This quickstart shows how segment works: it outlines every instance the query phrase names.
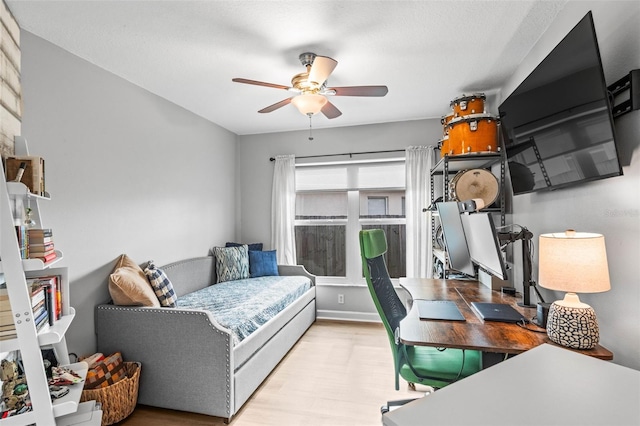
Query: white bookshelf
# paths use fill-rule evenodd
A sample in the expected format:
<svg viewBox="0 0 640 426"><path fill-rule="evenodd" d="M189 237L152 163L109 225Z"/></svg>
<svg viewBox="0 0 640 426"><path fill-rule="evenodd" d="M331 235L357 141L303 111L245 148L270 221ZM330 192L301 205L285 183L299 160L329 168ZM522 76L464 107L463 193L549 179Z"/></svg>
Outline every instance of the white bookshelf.
<svg viewBox="0 0 640 426"><path fill-rule="evenodd" d="M16 220L20 220L26 202L32 210L32 216L36 221L38 227L43 227L38 202L50 200L50 196L38 196L31 194L24 184L13 182L6 182L4 168L0 161L0 264L0 273L4 274L17 337L6 340L0 340L0 353L6 354L15 351L20 351L32 406L32 411L0 419L0 426L53 425L100 425L102 413L95 403L79 403L84 383L69 386L70 392L62 398L52 401L49 392L49 388L41 353L42 347L52 347L60 363L72 369L84 379L87 373L87 364L82 362L70 365L65 336L75 316L75 312L69 301L69 280L67 267L54 267L63 257L62 252L57 251L57 258L50 262L45 263L38 259L21 259L17 236L15 228ZM62 316L53 324L38 332L34 323L30 290L27 283L28 278L55 275L60 277L58 284L62 290ZM27 155L26 140L16 136L16 154Z"/></svg>

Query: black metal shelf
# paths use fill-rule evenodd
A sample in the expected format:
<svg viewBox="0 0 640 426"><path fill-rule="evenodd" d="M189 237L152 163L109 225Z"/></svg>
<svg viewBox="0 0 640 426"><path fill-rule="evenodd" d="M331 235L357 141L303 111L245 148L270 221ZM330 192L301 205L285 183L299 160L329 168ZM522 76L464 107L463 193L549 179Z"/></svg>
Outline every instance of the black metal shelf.
<svg viewBox="0 0 640 426"><path fill-rule="evenodd" d="M500 215L500 222L501 226L505 226L505 190L504 190L506 171L506 159L501 151L494 153L477 153L452 156L446 155L439 160L431 170L430 174L431 186L431 200L435 201L434 180L435 176L443 176L442 189L442 201L451 201L449 191L450 175L463 171L473 169L490 169L495 165L500 165L499 184L499 197L492 205L482 209L482 211L497 213ZM447 278L450 271L454 272L446 263L447 256L446 249L441 251L440 256L436 255L434 249L434 262L441 262L443 266L442 270L443 278ZM431 215L432 239L432 246L436 249L436 221L437 213ZM436 263L433 270L437 270Z"/></svg>

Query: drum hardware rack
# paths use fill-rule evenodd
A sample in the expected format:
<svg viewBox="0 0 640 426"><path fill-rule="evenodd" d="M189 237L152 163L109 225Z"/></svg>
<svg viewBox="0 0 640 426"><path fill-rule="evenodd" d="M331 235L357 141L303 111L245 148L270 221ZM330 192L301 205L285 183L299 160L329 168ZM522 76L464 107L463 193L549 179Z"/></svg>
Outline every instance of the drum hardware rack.
<svg viewBox="0 0 640 426"><path fill-rule="evenodd" d="M495 153L483 153L459 155L450 156L446 155L439 160L431 170L430 177L431 181L430 190L431 200L435 200L435 192L434 177L442 175L443 177L442 187L443 191L442 202L450 201L448 188L450 183L449 176L453 173L457 173L464 170L473 169L489 169L496 164L500 163L499 188L499 207L490 207L482 209L485 211L500 213L500 222L501 226L505 226L505 218L506 198L504 188L506 176L506 159L503 149ZM431 221L432 241L432 246L435 246L436 225L434 217L435 203L422 211L432 211ZM448 265L444 265L443 278L447 278L447 271L451 270ZM443 261L438 258L437 261ZM446 263L446 255L444 260Z"/></svg>

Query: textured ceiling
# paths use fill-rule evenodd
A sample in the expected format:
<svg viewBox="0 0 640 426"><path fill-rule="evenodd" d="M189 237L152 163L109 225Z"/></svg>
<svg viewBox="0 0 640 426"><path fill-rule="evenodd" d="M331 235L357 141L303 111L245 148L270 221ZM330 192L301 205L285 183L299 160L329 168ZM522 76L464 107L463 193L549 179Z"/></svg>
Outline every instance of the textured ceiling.
<svg viewBox="0 0 640 426"><path fill-rule="evenodd" d="M338 65L328 80L328 86L387 85L390 92L383 98L332 97L331 101L344 115L331 120L321 115L313 117L313 128L322 128L440 117L448 112L450 101L464 93L486 92L491 110L498 90L552 22L566 1L279 1L43 1L5 0L22 28L53 43L86 60L187 109L239 135L306 129L310 122L291 105L267 114L257 114L258 110L292 95L284 90L233 83L232 78L239 77L289 86L292 75L305 71L298 59L299 54L308 51L337 59Z"/></svg>

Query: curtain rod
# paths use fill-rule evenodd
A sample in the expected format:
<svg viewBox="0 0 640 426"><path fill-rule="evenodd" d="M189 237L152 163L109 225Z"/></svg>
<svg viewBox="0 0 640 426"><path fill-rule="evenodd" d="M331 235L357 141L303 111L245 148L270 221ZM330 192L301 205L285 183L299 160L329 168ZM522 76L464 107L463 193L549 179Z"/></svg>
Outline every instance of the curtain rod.
<svg viewBox="0 0 640 426"><path fill-rule="evenodd" d="M357 152L352 153L330 154L318 155L304 156L296 157L296 159L314 158L323 157L343 156L347 155L351 158L353 155L366 154L388 153L399 152L404 152L407 150L391 150L379 151ZM270 157L269 161L275 161L275 157Z"/></svg>

